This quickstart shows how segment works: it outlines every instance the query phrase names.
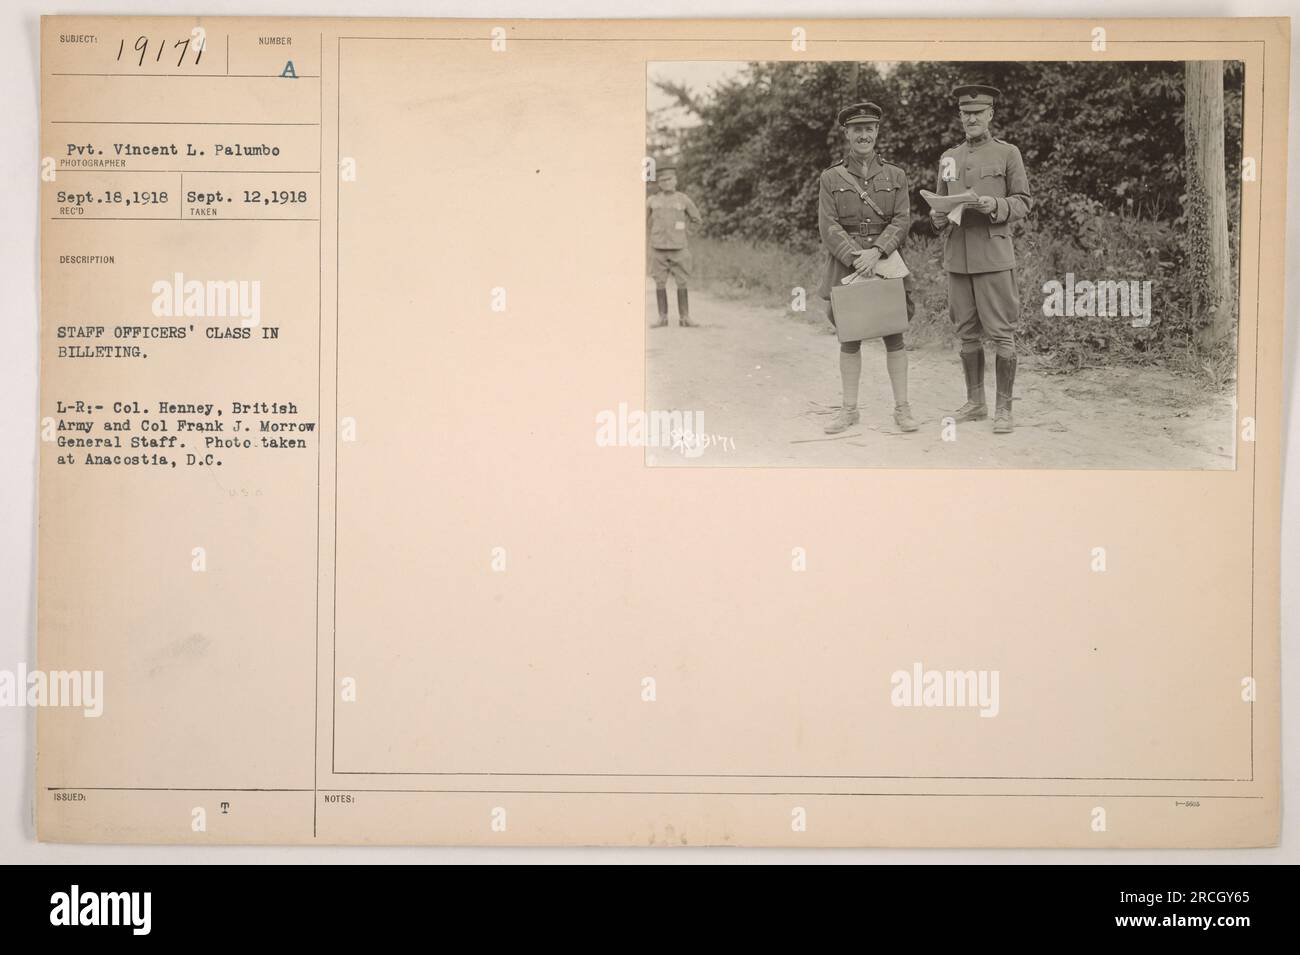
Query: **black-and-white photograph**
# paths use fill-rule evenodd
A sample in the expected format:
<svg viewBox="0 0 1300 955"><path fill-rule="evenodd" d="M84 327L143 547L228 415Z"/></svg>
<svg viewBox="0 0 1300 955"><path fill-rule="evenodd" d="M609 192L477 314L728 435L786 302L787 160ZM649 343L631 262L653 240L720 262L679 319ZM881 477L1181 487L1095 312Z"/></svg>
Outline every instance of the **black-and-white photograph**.
<svg viewBox="0 0 1300 955"><path fill-rule="evenodd" d="M651 62L647 69L646 231L647 413L677 422L673 438L646 455L650 465L1126 469L1233 469L1238 427L1236 408L1241 185L1256 175L1242 152L1243 63L1201 60L1140 62Z"/></svg>

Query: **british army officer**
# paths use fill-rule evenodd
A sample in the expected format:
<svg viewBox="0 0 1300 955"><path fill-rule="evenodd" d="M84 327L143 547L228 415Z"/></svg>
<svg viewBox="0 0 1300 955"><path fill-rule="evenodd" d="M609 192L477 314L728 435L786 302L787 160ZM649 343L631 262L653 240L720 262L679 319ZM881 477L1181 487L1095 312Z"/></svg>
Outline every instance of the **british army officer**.
<svg viewBox="0 0 1300 955"><path fill-rule="evenodd" d="M877 264L902 246L909 229L909 189L904 169L878 157L875 147L883 111L875 103L863 102L840 109L837 118L845 139L847 154L820 175L818 216L820 236L827 252L827 263L818 294L827 301L827 313L834 324L834 313L829 301L831 289L853 272L870 275ZM841 342L839 361L843 393L841 408L825 428L826 433L838 433L859 422L858 397L862 363L859 342ZM917 431L908 400L908 360L902 332L884 337L886 365L893 393L895 422L902 431ZM910 275L903 280L909 321L914 311L912 295L913 281Z"/></svg>
<svg viewBox="0 0 1300 955"><path fill-rule="evenodd" d="M971 191L980 197L978 204L964 207L960 225L954 225L941 213L930 212L936 230L947 230L943 260L948 279L950 314L958 336L968 401L952 415L959 422L986 419L983 336L995 345L996 390L994 433L1010 433L1013 428L1011 410L1017 360L1013 333L1020 309L1010 224L1028 215L1032 205L1026 171L1018 148L989 134L999 90L987 85L970 84L953 89L966 139L941 155L937 193L945 196Z"/></svg>

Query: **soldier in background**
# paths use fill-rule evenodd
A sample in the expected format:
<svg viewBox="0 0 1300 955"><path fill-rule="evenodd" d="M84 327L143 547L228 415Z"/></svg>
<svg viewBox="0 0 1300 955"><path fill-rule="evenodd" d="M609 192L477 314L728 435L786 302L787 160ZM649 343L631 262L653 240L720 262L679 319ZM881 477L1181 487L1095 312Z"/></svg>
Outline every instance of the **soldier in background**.
<svg viewBox="0 0 1300 955"><path fill-rule="evenodd" d="M647 198L647 218L652 254L651 273L656 286L658 320L652 327L656 328L668 326L668 301L667 284L670 274L675 282L680 327L698 327L690 320L688 290L692 262L688 244L688 222L698 225L702 218L694 202L683 193L677 191L676 168L671 165L659 165L656 170L657 193Z"/></svg>
<svg viewBox="0 0 1300 955"><path fill-rule="evenodd" d="M850 274L870 275L880 261L899 249L907 236L910 223L908 181L903 169L879 157L875 149L882 116L881 107L866 101L840 109L837 118L845 138L848 155L821 173L819 188L819 231L827 253L827 265L818 294L827 301L827 317L835 321L830 299L831 289ZM842 432L859 421L858 398L862 363L860 342L841 342L839 360L843 395L840 409L824 430L830 434ZM902 332L884 337L886 365L894 398L895 424L905 433L918 430L908 401L908 360ZM903 279L909 322L914 312L911 275Z"/></svg>
<svg viewBox="0 0 1300 955"><path fill-rule="evenodd" d="M1028 215L1032 205L1024 164L1018 147L992 137L989 130L999 89L987 85L967 84L953 89L966 137L964 142L947 150L941 157L937 193L945 196L970 190L980 197L979 204L964 207L960 225L954 225L941 213L930 212L935 230L947 230L944 251L944 267L948 274L950 314L958 335L968 401L952 414L957 422L981 420L988 417L984 386L985 360L982 337L991 338L996 350L996 405L993 433L1010 433L1013 429L1011 410L1017 362L1013 333L1020 309L1010 224Z"/></svg>

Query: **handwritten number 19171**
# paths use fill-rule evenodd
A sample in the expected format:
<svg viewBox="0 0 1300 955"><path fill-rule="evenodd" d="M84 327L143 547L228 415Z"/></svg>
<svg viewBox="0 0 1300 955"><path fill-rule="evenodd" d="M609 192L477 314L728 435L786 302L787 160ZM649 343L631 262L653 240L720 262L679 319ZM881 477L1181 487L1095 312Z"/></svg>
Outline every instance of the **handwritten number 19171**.
<svg viewBox="0 0 1300 955"><path fill-rule="evenodd" d="M142 66L150 48L151 42L146 36L139 36L131 49L139 54L137 66ZM177 67L182 66L191 44L191 37L174 42L173 49L179 48L180 52L176 63ZM154 61L159 63L168 43L164 40L156 43L157 48ZM197 66L201 60L204 44L195 44L196 54L193 64ZM120 41L117 61L121 62L126 51L125 39Z"/></svg>

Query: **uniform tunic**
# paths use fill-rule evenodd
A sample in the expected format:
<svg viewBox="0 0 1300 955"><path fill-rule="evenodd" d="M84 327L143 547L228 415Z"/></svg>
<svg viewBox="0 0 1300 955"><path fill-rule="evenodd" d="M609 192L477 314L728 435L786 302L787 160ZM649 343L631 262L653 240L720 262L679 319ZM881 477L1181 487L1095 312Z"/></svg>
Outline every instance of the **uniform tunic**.
<svg viewBox="0 0 1300 955"><path fill-rule="evenodd" d="M968 206L963 212L961 225L951 227L944 248L944 268L949 272L972 274L1012 269L1016 265L1011 234L1011 223L1028 215L1032 202L1023 162L1018 147L987 136L978 146L965 142L946 151L940 161L940 178L935 191L940 195L951 195L969 190L982 197L995 197L998 205L992 214L985 214ZM954 179L943 177L946 170Z"/></svg>
<svg viewBox="0 0 1300 955"><path fill-rule="evenodd" d="M698 223L703 219L694 202L681 191L669 193L660 192L648 197L647 205L651 231L651 248L658 250L679 250L687 247L687 220Z"/></svg>
<svg viewBox="0 0 1300 955"><path fill-rule="evenodd" d="M679 288L685 287L691 273L691 256L687 246L688 221L698 224L703 219L694 202L682 192L676 191L670 193L659 192L647 198L647 213L650 225L650 244L652 251L652 263L651 272L657 286L663 287L671 273Z"/></svg>
<svg viewBox="0 0 1300 955"><path fill-rule="evenodd" d="M908 184L906 174L901 167L882 160L873 153L864 163L852 157L838 161L822 173L820 178L818 214L820 235L827 254L827 262L818 295L829 300L831 288L852 272L856 255L870 247L878 248L882 259L900 248L907 236L910 223ZM909 318L913 310L911 295L913 281L909 275L904 281Z"/></svg>

